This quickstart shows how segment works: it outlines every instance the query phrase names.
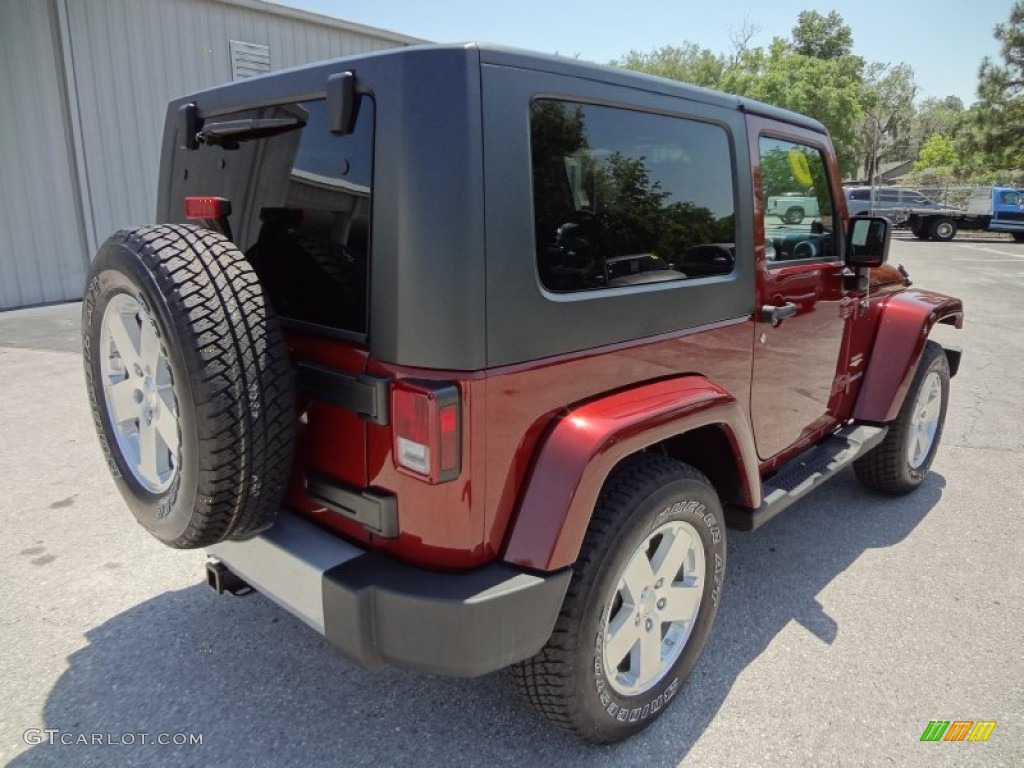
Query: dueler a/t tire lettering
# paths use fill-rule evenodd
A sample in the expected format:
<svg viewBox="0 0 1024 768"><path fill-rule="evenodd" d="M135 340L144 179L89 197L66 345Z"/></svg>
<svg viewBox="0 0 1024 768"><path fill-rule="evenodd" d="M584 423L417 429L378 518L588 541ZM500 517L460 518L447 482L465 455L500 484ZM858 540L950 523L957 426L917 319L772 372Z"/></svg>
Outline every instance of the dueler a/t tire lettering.
<svg viewBox="0 0 1024 768"><path fill-rule="evenodd" d="M638 454L617 466L603 488L573 572L571 584L551 638L539 654L510 668L513 683L539 712L559 727L597 744L619 741L645 728L662 714L681 689L700 656L716 616L725 574L726 548L720 501L709 481L696 469L660 455ZM681 582L700 580L702 584L693 619L678 626L662 622L657 612L665 608L663 598L675 577L659 584L659 553L667 535L660 531L686 532L691 563L701 563L697 574L686 564L677 572ZM674 631L681 640L681 652L667 643L658 658L668 657L662 669L645 680L631 680L634 653L641 654L645 624L650 621L660 643ZM632 626L639 640L614 669L605 645L623 628ZM634 591L629 605L621 597L636 580L635 557L652 557L653 584Z"/></svg>
<svg viewBox="0 0 1024 768"><path fill-rule="evenodd" d="M83 302L83 354L88 393L99 440L114 480L137 521L159 540L174 548L202 548L228 538L245 538L272 526L290 475L295 434L294 378L280 326L253 270L239 250L221 234L189 225L157 225L121 230L104 242L91 266ZM142 422L151 411L157 414L163 431L154 439L165 464L163 474L143 471ZM128 399L118 400L112 390L117 383L127 386ZM132 396L143 414L133 420Z"/></svg>

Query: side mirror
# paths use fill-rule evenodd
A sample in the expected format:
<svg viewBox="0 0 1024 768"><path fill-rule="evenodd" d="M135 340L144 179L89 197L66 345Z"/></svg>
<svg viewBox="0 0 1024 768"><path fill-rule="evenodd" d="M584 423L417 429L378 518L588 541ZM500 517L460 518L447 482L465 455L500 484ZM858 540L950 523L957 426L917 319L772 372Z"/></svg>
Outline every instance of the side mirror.
<svg viewBox="0 0 1024 768"><path fill-rule="evenodd" d="M327 121L330 132L339 135L351 134L354 128L358 111L359 100L356 85L355 73L350 71L329 75L327 83L326 96L328 110Z"/></svg>
<svg viewBox="0 0 1024 768"><path fill-rule="evenodd" d="M891 222L883 217L856 216L851 218L847 239L846 262L849 266L869 268L882 266L887 261L891 234Z"/></svg>

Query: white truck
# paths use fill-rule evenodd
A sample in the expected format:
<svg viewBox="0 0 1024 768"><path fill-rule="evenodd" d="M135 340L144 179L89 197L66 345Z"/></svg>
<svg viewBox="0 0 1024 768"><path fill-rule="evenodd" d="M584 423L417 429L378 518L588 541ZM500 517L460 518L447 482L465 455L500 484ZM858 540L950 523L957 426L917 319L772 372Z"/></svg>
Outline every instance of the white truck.
<svg viewBox="0 0 1024 768"><path fill-rule="evenodd" d="M806 196L799 193L788 193L778 196L767 197L766 215L779 217L786 224L800 224L806 216L815 217L819 215L819 206L817 198L813 196Z"/></svg>

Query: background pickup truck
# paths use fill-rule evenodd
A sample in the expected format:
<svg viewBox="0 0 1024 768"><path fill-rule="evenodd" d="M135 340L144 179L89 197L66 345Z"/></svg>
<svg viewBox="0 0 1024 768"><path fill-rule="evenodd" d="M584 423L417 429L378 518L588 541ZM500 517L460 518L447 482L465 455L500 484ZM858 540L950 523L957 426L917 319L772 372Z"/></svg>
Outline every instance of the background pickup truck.
<svg viewBox="0 0 1024 768"><path fill-rule="evenodd" d="M1024 195L1018 189L1002 187L977 187L971 194L967 202L966 210L953 208L937 209L910 208L907 212L907 223L914 235L923 240L951 241L959 229L1010 233L1016 242L1024 242Z"/></svg>
<svg viewBox="0 0 1024 768"><path fill-rule="evenodd" d="M780 196L768 197L767 202L766 213L770 216L777 216L784 222L790 224L800 224L806 216L819 216L819 205L816 197L801 195L797 193L792 194L788 193Z"/></svg>

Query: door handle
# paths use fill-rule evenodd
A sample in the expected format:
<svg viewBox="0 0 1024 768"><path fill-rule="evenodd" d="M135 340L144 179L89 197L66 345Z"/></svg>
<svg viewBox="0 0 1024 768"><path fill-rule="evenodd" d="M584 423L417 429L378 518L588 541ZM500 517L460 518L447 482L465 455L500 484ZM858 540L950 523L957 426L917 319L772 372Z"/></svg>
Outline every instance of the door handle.
<svg viewBox="0 0 1024 768"><path fill-rule="evenodd" d="M783 319L794 316L798 313L798 306L790 301L780 306L766 305L761 308L760 318L762 322L769 322L776 326Z"/></svg>

